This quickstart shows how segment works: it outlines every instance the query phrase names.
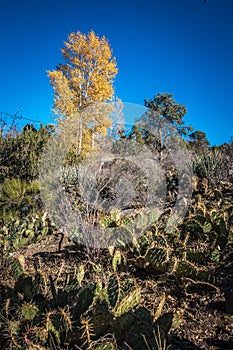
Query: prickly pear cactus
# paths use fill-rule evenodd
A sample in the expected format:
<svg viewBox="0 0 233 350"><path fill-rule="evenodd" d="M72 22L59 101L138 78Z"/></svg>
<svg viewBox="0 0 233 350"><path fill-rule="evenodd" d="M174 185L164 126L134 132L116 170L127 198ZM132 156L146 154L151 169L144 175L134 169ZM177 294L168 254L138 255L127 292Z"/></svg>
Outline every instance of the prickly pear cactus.
<svg viewBox="0 0 233 350"><path fill-rule="evenodd" d="M121 263L121 251L117 249L114 252L114 254L112 260L112 267L114 272L116 272L118 267Z"/></svg>
<svg viewBox="0 0 233 350"><path fill-rule="evenodd" d="M14 287L14 290L17 292L22 294L23 296L24 301L29 302L33 299L33 282L32 277L25 275L21 275L18 279Z"/></svg>
<svg viewBox="0 0 233 350"><path fill-rule="evenodd" d="M127 295L119 302L114 311L115 318L116 317L118 317L131 310L135 307L140 303L141 295L140 290L141 289L137 288L131 292Z"/></svg>
<svg viewBox="0 0 233 350"><path fill-rule="evenodd" d="M76 276L79 286L81 287L83 279L85 274L85 270L83 265L80 265L78 268L77 272L77 276Z"/></svg>
<svg viewBox="0 0 233 350"><path fill-rule="evenodd" d="M24 274L25 263L25 259L23 255L19 255L18 257L13 259L12 264L12 270L13 276L16 280L23 274Z"/></svg>
<svg viewBox="0 0 233 350"><path fill-rule="evenodd" d="M34 276L33 285L34 294L39 294L45 295L47 292L47 279L45 273L39 269L38 268Z"/></svg>
<svg viewBox="0 0 233 350"><path fill-rule="evenodd" d="M39 311L38 307L35 305L31 303L24 303L21 308L21 313L25 320L32 321L37 315Z"/></svg>
<svg viewBox="0 0 233 350"><path fill-rule="evenodd" d="M176 275L179 277L186 277L194 279L196 276L198 269L198 267L191 263L187 261L178 261L176 267Z"/></svg>
<svg viewBox="0 0 233 350"><path fill-rule="evenodd" d="M167 268L167 264L169 260L169 256L167 247L154 247L148 249L144 257L144 260L149 263L152 268L158 271L162 271Z"/></svg>
<svg viewBox="0 0 233 350"><path fill-rule="evenodd" d="M109 279L107 290L108 292L108 298L111 308L114 308L118 302L120 294L120 287L119 280L116 274L112 274Z"/></svg>
<svg viewBox="0 0 233 350"><path fill-rule="evenodd" d="M77 304L78 306L78 310L77 310L79 315L83 314L86 310L87 311L92 304L93 303L95 294L94 295L95 288L95 284L90 284L86 286L81 288L80 289L78 293L78 300Z"/></svg>
<svg viewBox="0 0 233 350"><path fill-rule="evenodd" d="M102 343L104 344L99 345L94 349L98 350L112 350L116 349L113 343L105 342L107 343Z"/></svg>

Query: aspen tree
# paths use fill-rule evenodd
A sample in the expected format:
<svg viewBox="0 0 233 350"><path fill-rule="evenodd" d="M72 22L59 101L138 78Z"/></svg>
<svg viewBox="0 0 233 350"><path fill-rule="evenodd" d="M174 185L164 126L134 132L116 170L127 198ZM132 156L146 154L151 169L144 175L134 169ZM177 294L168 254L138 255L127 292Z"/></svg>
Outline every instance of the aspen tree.
<svg viewBox="0 0 233 350"><path fill-rule="evenodd" d="M112 55L112 51L106 38L98 36L92 31L86 35L79 32L69 34L68 40L64 44L64 48L61 50L64 61L64 63L58 65L55 70L47 72L54 91L54 110L56 115L58 115L58 125L60 129L70 141L72 147L74 147L78 155L86 155L89 151L95 147L95 135L106 135L107 131L111 125L111 118L109 117L111 108L107 103L113 100L114 93L113 82L117 73L116 60Z"/></svg>

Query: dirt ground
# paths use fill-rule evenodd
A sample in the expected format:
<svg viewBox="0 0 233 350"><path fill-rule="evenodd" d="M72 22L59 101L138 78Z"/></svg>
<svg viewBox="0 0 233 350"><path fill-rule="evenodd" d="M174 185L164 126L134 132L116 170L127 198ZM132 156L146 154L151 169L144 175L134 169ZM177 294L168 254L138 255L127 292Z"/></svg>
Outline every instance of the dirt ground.
<svg viewBox="0 0 233 350"><path fill-rule="evenodd" d="M125 274L135 279L137 285L140 285L142 289L142 306L153 312L158 304L162 294L165 293L166 297L162 313L173 312L173 325L169 335L169 349L177 350L198 349L215 350L220 349L229 350L233 350L233 316L226 309L224 293L218 288L207 291L194 291L190 293L185 292L181 285L179 285L174 277L168 276L159 279L156 275L131 264L126 271L119 272L123 279ZM101 256L86 256L80 253L75 244L71 242L65 237L62 243L61 252L58 251L60 236L53 235L44 239L40 242L31 245L12 255L24 254L25 260L25 268L29 274L34 271L34 263L39 261L40 269L46 273L59 278L66 272L76 265L89 259L93 259L100 260ZM232 247L229 247L228 261L223 262L216 272L216 286L224 285L225 278L233 278L233 260ZM4 266L1 271L4 272L4 283L8 284L12 283L9 266Z"/></svg>

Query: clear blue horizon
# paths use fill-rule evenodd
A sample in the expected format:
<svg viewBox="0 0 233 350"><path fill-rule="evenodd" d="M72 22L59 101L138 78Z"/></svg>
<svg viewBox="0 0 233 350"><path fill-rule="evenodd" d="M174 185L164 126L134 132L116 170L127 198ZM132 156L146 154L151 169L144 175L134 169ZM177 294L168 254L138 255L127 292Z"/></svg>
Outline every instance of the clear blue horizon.
<svg viewBox="0 0 233 350"><path fill-rule="evenodd" d="M153 98L157 93L164 92L173 93L176 101L185 105L188 111L185 117L186 124L191 124L195 130L199 129L205 132L212 145L219 145L229 141L233 133L233 118L231 104L233 92L233 0L227 0L152 0L136 1L125 0L111 1L47 0L10 0L1 2L0 22L1 36L0 77L1 81L0 94L0 112L16 113L19 109L22 116L50 123L54 116L51 110L53 103L53 92L46 71L54 69L62 60L60 51L69 34L74 31L88 32L93 29L96 34L107 38L116 58L119 71L114 83L116 95L124 102L142 105L145 98ZM132 117L127 122L134 122Z"/></svg>

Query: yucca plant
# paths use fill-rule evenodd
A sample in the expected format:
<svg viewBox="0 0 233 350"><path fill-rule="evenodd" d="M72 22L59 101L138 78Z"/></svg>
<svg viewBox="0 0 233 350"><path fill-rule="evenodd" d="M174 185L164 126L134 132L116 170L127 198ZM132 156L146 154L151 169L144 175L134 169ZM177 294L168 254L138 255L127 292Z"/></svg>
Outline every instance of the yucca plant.
<svg viewBox="0 0 233 350"><path fill-rule="evenodd" d="M12 179L5 179L1 189L0 196L0 204L2 209L4 208L8 210L8 211L12 210L17 211L23 216L25 212L27 213L30 209L38 207L38 202L40 187L39 183L36 179L30 183L26 181L19 178L14 178Z"/></svg>
<svg viewBox="0 0 233 350"><path fill-rule="evenodd" d="M193 170L194 174L201 178L201 179L206 178L210 181L211 184L218 184L221 179L226 177L226 173L228 170L228 166L226 158L219 149L215 148L211 148L209 149L204 151L199 154L196 155L193 160Z"/></svg>

